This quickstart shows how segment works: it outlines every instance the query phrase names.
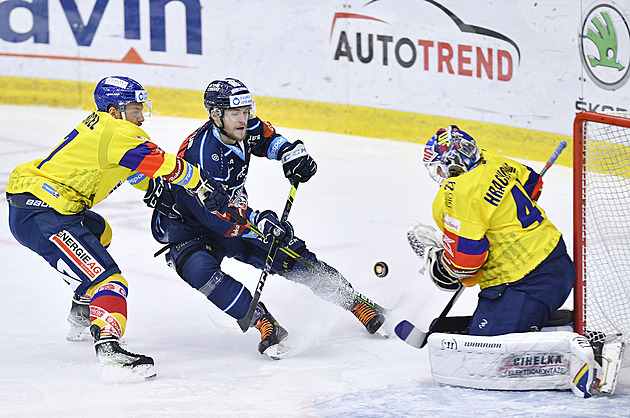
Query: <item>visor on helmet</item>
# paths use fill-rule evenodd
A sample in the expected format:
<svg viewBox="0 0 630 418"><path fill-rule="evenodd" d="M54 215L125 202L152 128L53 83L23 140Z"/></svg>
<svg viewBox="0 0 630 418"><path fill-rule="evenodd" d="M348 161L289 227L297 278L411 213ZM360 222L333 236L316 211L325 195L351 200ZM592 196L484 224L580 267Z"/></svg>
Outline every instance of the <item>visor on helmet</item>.
<svg viewBox="0 0 630 418"><path fill-rule="evenodd" d="M146 118L151 116L152 108L151 101L147 101L143 102L131 102L121 106L122 109L121 112L122 113L133 115L135 117L140 117L141 114ZM138 103L142 105L142 109L130 109L126 106L132 103Z"/></svg>

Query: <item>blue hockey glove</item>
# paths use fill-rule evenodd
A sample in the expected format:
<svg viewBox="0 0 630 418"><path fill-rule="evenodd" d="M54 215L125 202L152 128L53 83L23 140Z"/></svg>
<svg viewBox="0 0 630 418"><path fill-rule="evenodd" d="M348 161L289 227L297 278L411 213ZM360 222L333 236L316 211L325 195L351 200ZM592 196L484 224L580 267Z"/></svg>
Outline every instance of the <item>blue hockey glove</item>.
<svg viewBox="0 0 630 418"><path fill-rule="evenodd" d="M280 240L282 246L286 246L294 236L294 231L292 226L287 220L283 223L279 220L277 214L269 209L255 214L255 222L257 227L263 234L266 238L270 235L274 238Z"/></svg>
<svg viewBox="0 0 630 418"><path fill-rule="evenodd" d="M175 199L170 190L170 184L165 181L161 176L156 178L151 178L146 192L143 198L143 200L148 207L156 209L161 213L172 219L181 219L182 216L177 207Z"/></svg>
<svg viewBox="0 0 630 418"><path fill-rule="evenodd" d="M229 201L229 197L222 185L218 182L205 170L200 169L200 181L196 187L188 190L197 198L200 205L212 212L226 213Z"/></svg>
<svg viewBox="0 0 630 418"><path fill-rule="evenodd" d="M296 180L303 183L308 181L317 171L317 165L310 155L308 153L302 141L299 140L290 145L282 152L281 159L285 177L289 179L292 183Z"/></svg>

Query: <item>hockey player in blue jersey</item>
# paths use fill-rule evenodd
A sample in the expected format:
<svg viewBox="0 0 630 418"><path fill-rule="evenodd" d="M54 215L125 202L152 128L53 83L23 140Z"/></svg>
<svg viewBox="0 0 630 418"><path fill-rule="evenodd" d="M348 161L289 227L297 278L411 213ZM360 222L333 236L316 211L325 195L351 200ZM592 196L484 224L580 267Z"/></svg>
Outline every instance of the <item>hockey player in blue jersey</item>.
<svg viewBox="0 0 630 418"><path fill-rule="evenodd" d="M254 99L248 88L239 80L228 78L211 82L205 91L204 102L210 119L186 139L179 150L178 156L193 164L222 184L229 196L232 205L265 236L261 237L226 214L204 210L184 188L169 185L159 180L154 181L145 198L148 205L156 208L152 220L153 235L158 242L170 245L166 260L188 284L202 293L220 309L237 320L245 317L252 298L248 288L221 269L221 262L227 256L261 269L264 267L271 240L267 238L272 231L286 251L278 251L271 272L292 281L306 285L318 296L352 312L372 335L385 321L384 313L356 297L351 285L337 270L318 259L294 233L290 223L280 221L276 213L269 210L256 211L249 206L245 183L252 155L282 161L284 174L290 181L307 182L316 172L317 166L301 141L290 142L275 131L272 125L253 115ZM288 333L274 318L263 304L258 303L251 325L262 332L258 350L274 358L281 358L286 354ZM311 265L305 266L286 254L292 252L299 255Z"/></svg>

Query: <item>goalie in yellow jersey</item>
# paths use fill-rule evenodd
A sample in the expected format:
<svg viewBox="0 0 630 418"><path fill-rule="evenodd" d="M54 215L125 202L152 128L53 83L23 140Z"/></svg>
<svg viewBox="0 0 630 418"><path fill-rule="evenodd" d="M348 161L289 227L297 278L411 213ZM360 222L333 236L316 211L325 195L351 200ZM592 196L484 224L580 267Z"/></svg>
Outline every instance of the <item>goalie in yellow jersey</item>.
<svg viewBox="0 0 630 418"><path fill-rule="evenodd" d="M499 155L480 150L471 136L452 125L446 129L441 129L430 139L425 148L423 161L432 178L442 185L433 204L433 217L440 231L418 223L409 230L408 237L413 249L424 257L426 267L432 280L443 290L456 291L463 285L469 286L480 285L478 304L470 322L462 327L468 334L490 336L540 329L547 323L552 313L562 306L572 289L575 278L575 267L567 252L562 236L536 202L542 187L542 177L529 167Z"/></svg>
<svg viewBox="0 0 630 418"><path fill-rule="evenodd" d="M151 103L147 98L147 91L136 81L128 77L112 76L101 79L94 92L96 109L61 141L46 157L20 165L11 173L6 190L9 207L9 227L16 240L40 255L63 275L64 279L74 290L71 310L68 320L72 326L68 339L80 339L81 333L89 327L94 341L98 362L108 372L120 367L133 380L143 380L155 377L153 358L144 355L131 353L119 347L119 339L124 334L127 318L127 298L128 285L119 268L106 249L111 241L111 229L104 218L90 209L103 200L126 180L139 190L147 190L145 197L154 196L160 193L149 189L149 178L162 177L167 181L184 187L197 197L199 203L212 211L226 212L228 200L227 194L215 180L180 158L164 152L154 144L140 127L146 115L150 115Z"/></svg>
<svg viewBox="0 0 630 418"><path fill-rule="evenodd" d="M416 222L408 232L408 240L416 254L422 257L431 279L441 290L458 291L461 287L479 285L478 303L472 317L441 317L432 324L422 343L428 345L433 379L440 383L485 389L516 390L571 389L575 395L586 398L596 394L614 394L625 345L618 335L591 330L583 336L568 331L566 310L552 316L570 295L576 276L575 267L567 252L562 236L537 203L542 186L542 177L530 168L508 158L479 149L475 140L456 126L438 130L425 146L423 161L431 176L441 187L433 203L433 218L440 230ZM559 332L529 332L539 330Z"/></svg>

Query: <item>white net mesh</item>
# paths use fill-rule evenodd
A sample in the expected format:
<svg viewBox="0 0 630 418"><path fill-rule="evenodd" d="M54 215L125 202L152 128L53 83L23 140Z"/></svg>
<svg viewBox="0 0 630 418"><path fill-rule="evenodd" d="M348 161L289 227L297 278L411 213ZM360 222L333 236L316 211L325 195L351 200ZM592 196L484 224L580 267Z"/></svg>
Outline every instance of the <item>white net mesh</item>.
<svg viewBox="0 0 630 418"><path fill-rule="evenodd" d="M615 334L622 334L625 341L630 343L630 128L606 123L589 121L583 125L583 148L584 160L582 178L582 195L583 199L582 212L583 260L575 268L582 269L583 277L583 309L582 313L587 330L600 331L608 335Z"/></svg>

